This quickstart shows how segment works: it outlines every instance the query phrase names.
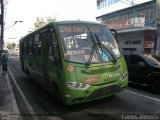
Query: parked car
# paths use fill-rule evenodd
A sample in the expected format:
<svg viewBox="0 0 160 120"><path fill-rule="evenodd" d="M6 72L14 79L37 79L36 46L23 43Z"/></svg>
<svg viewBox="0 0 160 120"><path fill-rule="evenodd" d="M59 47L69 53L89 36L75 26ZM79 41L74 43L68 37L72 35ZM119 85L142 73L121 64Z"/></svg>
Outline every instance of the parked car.
<svg viewBox="0 0 160 120"><path fill-rule="evenodd" d="M154 57L142 54L138 54L126 53L128 54L124 54L125 59L127 64L129 75L129 82L135 83L143 85L146 85L150 87L152 91L156 93L160 93L160 62L154 58Z"/></svg>
<svg viewBox="0 0 160 120"><path fill-rule="evenodd" d="M159 61L160 63L160 56L158 55L152 55L152 57L153 57Z"/></svg>

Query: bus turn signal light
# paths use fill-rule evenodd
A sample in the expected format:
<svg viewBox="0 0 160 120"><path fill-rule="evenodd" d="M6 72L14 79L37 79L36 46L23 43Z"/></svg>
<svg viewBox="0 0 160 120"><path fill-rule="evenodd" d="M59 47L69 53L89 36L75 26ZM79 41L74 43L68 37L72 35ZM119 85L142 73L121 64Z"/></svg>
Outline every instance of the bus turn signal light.
<svg viewBox="0 0 160 120"><path fill-rule="evenodd" d="M74 69L72 65L68 65L67 68L67 72L73 72Z"/></svg>

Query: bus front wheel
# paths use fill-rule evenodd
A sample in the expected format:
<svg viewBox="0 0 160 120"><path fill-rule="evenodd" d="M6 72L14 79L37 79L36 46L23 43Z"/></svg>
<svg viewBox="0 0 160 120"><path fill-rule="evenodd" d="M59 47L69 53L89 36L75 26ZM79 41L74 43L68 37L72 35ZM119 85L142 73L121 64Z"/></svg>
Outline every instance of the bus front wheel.
<svg viewBox="0 0 160 120"><path fill-rule="evenodd" d="M60 88L56 85L54 85L54 94L55 100L58 105L63 105L64 104L61 93Z"/></svg>
<svg viewBox="0 0 160 120"><path fill-rule="evenodd" d="M160 93L160 80L156 79L152 80L150 83L150 87L152 91L156 93Z"/></svg>

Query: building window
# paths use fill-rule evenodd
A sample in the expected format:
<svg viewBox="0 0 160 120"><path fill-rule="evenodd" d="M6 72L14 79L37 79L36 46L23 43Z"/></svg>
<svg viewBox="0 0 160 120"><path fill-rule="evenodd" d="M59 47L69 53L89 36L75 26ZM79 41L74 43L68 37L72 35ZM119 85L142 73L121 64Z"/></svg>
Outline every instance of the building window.
<svg viewBox="0 0 160 120"><path fill-rule="evenodd" d="M146 12L145 10L146 13L146 17L145 15L146 20L154 19L153 18L153 7L150 7L146 8Z"/></svg>
<svg viewBox="0 0 160 120"><path fill-rule="evenodd" d="M29 39L28 46L28 53L33 53L34 49L33 50L34 46L33 42L33 38L32 35Z"/></svg>
<svg viewBox="0 0 160 120"><path fill-rule="evenodd" d="M145 17L145 9L141 8L142 9L137 10L137 17Z"/></svg>
<svg viewBox="0 0 160 120"><path fill-rule="evenodd" d="M147 8L142 8L136 11L136 17L145 17L145 20L148 20L153 19L154 15L153 17L154 12L153 7L145 7Z"/></svg>
<svg viewBox="0 0 160 120"><path fill-rule="evenodd" d="M111 2L111 0L108 0L108 6L110 6Z"/></svg>
<svg viewBox="0 0 160 120"><path fill-rule="evenodd" d="M113 0L111 0L111 6L113 4Z"/></svg>
<svg viewBox="0 0 160 120"><path fill-rule="evenodd" d="M110 6L120 1L118 0L97 0L97 9L100 9L105 7Z"/></svg>

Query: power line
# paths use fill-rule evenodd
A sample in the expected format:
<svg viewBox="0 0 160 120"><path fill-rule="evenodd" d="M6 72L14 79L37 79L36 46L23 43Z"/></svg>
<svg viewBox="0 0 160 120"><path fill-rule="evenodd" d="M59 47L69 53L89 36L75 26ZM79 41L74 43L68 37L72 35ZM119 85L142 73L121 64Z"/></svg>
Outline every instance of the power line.
<svg viewBox="0 0 160 120"><path fill-rule="evenodd" d="M13 27L12 27L14 30L22 35L23 35L25 34L21 32Z"/></svg>

